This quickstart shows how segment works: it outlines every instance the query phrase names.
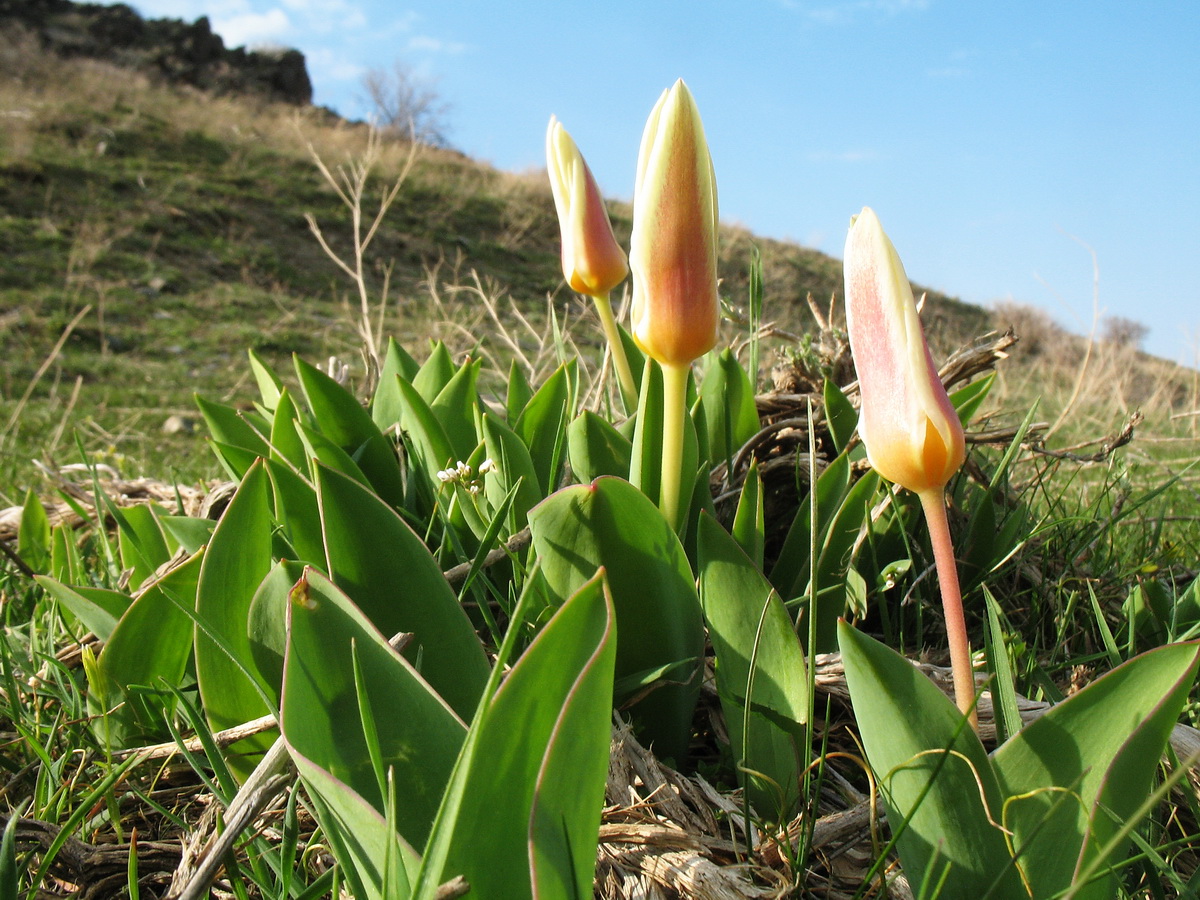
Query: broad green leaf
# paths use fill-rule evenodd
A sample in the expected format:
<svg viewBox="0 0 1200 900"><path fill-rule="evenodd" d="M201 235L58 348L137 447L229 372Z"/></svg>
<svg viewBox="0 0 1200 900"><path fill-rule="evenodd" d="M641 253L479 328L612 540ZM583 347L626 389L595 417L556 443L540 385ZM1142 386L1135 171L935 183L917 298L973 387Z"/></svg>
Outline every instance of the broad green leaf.
<svg viewBox="0 0 1200 900"><path fill-rule="evenodd" d="M318 471L317 487L329 571L334 581L373 624L389 637L402 632L414 635L404 653L419 669L422 675L465 720L473 714L489 673L486 655L470 621L429 550L407 524L374 494L334 471L322 469Z"/></svg>
<svg viewBox="0 0 1200 900"><path fill-rule="evenodd" d="M646 358L628 330L618 322L617 327L626 356L638 391L641 392ZM623 398L629 412L633 412L632 403L639 398Z"/></svg>
<svg viewBox="0 0 1200 900"><path fill-rule="evenodd" d="M844 451L852 438L858 425L858 411L848 399L839 387L830 380L826 379L823 388L823 400L826 419L836 452L840 453Z"/></svg>
<svg viewBox="0 0 1200 900"><path fill-rule="evenodd" d="M197 619L195 641L196 674L206 717L214 731L247 722L270 712L262 698L247 629L250 605L256 591L272 565L271 540L273 525L269 509L267 476L261 462L250 469L218 524L203 560L196 596ZM254 763L237 755L267 750L274 736L266 733L239 742L231 747L231 768L245 776Z"/></svg>
<svg viewBox="0 0 1200 900"><path fill-rule="evenodd" d="M281 560L274 564L253 595L247 615L247 632L256 670L260 673L264 689L277 706L281 691L286 645L286 626L289 599L294 586L304 574L304 562Z"/></svg>
<svg viewBox="0 0 1200 900"><path fill-rule="evenodd" d="M255 413L240 411L228 406L209 401L199 395L195 395L195 400L208 428L212 440L217 444L237 448L245 452L227 461L240 463L245 460L269 455L269 447L265 436L269 433L269 425ZM244 471L236 472L238 480L244 475Z"/></svg>
<svg viewBox="0 0 1200 900"><path fill-rule="evenodd" d="M295 366L308 406L321 433L350 455L384 502L399 506L403 501L404 489L399 464L392 441L385 437L356 398L332 378L296 357Z"/></svg>
<svg viewBox="0 0 1200 900"><path fill-rule="evenodd" d="M214 453L231 480L240 481L257 459L262 458L259 454L251 450L210 439L208 443Z"/></svg>
<svg viewBox="0 0 1200 900"><path fill-rule="evenodd" d="M662 435L664 424L664 391L662 370L651 358L646 364L632 445L629 481L661 508ZM684 440L681 467L682 473L695 473L700 463L697 433L692 416L686 414L683 418ZM693 517L694 505L681 511L680 522L681 531ZM685 474L681 480L681 493L685 500L689 495L689 477ZM692 392L689 381L689 397Z"/></svg>
<svg viewBox="0 0 1200 900"><path fill-rule="evenodd" d="M756 565L712 517L705 515L699 519L698 542L700 596L715 655L717 684L735 761L741 760L745 766L737 773L759 815L776 822L786 822L794 815L799 797L799 778L808 754L803 742L810 701L804 653L782 601ZM745 728L746 705L750 705L749 730Z"/></svg>
<svg viewBox="0 0 1200 900"><path fill-rule="evenodd" d="M170 689L179 686L183 680L194 644L193 621L184 610L194 605L202 555L194 556L150 586L135 599L116 625L98 657L97 663L103 675L121 691L125 702L104 726L112 746L125 747L166 737L162 724L163 708L174 708L174 697ZM130 689L140 686L151 689L150 696Z"/></svg>
<svg viewBox="0 0 1200 900"><path fill-rule="evenodd" d="M118 545L123 567L132 571L128 583L135 589L154 573L157 568L170 559L171 551L159 523L150 507L145 505L113 509L114 519L118 527Z"/></svg>
<svg viewBox="0 0 1200 900"><path fill-rule="evenodd" d="M46 510L31 487L25 496L20 520L18 525L17 550L22 559L36 572L43 571L51 560L51 529Z"/></svg>
<svg viewBox="0 0 1200 900"><path fill-rule="evenodd" d="M58 524L52 530L50 572L51 576L58 581L68 583L78 583L87 577L81 555L77 546L75 529L68 524Z"/></svg>
<svg viewBox="0 0 1200 900"><path fill-rule="evenodd" d="M752 458L743 485L731 530L733 538L754 564L759 571L763 570L765 547L765 528L763 498L763 485L758 471L757 460Z"/></svg>
<svg viewBox="0 0 1200 900"><path fill-rule="evenodd" d="M437 472L455 464L454 451L445 430L437 420L427 403L413 385L397 380L397 385L399 392L400 422L409 452L410 473L416 481L429 509L435 504L440 483L436 476Z"/></svg>
<svg viewBox="0 0 1200 900"><path fill-rule="evenodd" d="M707 431L708 457L712 464L728 461L760 429L753 384L729 348L725 348L712 356L700 387L700 401L703 407Z"/></svg>
<svg viewBox="0 0 1200 900"><path fill-rule="evenodd" d="M443 342L439 341L431 348L430 354L411 380L411 384L427 405L431 403L455 374L455 367L448 351Z"/></svg>
<svg viewBox="0 0 1200 900"><path fill-rule="evenodd" d="M386 432L400 421L399 389L395 379L399 378L410 385L419 370L418 364L394 338L389 337L387 350L379 376L379 381L370 405L370 409L373 420L380 430Z"/></svg>
<svg viewBox="0 0 1200 900"><path fill-rule="evenodd" d="M248 349L248 355L252 371L261 396L262 404L265 408L272 411L276 409L283 389L281 381L260 356L252 349Z"/></svg>
<svg viewBox="0 0 1200 900"><path fill-rule="evenodd" d="M271 429L270 440L272 449L271 458L284 460L298 471L304 471L307 465L307 458L305 444L298 431L297 423L303 421L301 414L289 390L285 388L281 392L276 405Z"/></svg>
<svg viewBox="0 0 1200 900"><path fill-rule="evenodd" d="M325 834L335 857L341 865L344 877L358 900L408 900L412 874L419 870L420 856L396 832L374 806L343 782L316 763L293 745L288 744L289 753L315 807L315 816ZM400 872L386 873L386 860L399 856L401 863ZM400 885L386 885L389 873Z"/></svg>
<svg viewBox="0 0 1200 900"><path fill-rule="evenodd" d="M565 429L570 417L567 371L565 365L555 370L527 402L516 419L513 429L527 447L536 473L541 498L557 488L563 458L566 451Z"/></svg>
<svg viewBox="0 0 1200 900"><path fill-rule="evenodd" d="M178 515L158 515L159 520L164 530L171 539L188 553L195 555L209 540L217 523L212 519Z"/></svg>
<svg viewBox="0 0 1200 900"><path fill-rule="evenodd" d="M660 498L664 393L661 369L649 358L645 364L641 385L632 443L631 459L628 480L658 506Z"/></svg>
<svg viewBox="0 0 1200 900"><path fill-rule="evenodd" d="M373 713L375 736L385 767L392 770L398 830L405 843L419 848L425 843L466 732L466 726L350 600L317 570L308 569L291 593L281 715L282 730L289 747L363 798L382 816L386 806L363 727L354 672L354 655L362 675L364 697ZM322 798L336 809L340 804L335 792Z"/></svg>
<svg viewBox="0 0 1200 900"><path fill-rule="evenodd" d="M993 754L994 767L1003 793L1016 798L1006 808L1005 824L1014 832L1014 843L1035 897L1052 896L1071 885L1073 875L1098 853L1145 800L1166 743L1188 697L1200 663L1200 643L1164 646L1127 661L1027 726ZM1077 889L1073 896L1079 900L1107 900L1115 895L1117 874L1113 873ZM1118 864L1124 860L1124 849L1119 847L1107 863ZM1057 789L1070 790L1065 798Z"/></svg>
<svg viewBox="0 0 1200 900"><path fill-rule="evenodd" d="M632 442L600 416L589 410L584 410L567 428L568 453L573 474L582 482L589 483L602 475L611 475L624 478L629 475L632 450Z"/></svg>
<svg viewBox="0 0 1200 900"><path fill-rule="evenodd" d="M271 481L275 518L298 560L323 567L325 563L325 550L315 489L307 480L295 472L284 463L276 460L267 460L265 464ZM314 468L320 468L320 463L314 463Z"/></svg>
<svg viewBox="0 0 1200 900"><path fill-rule="evenodd" d="M515 426L518 419L533 395L533 390L523 369L514 357L510 363L505 404L506 418L510 426Z"/></svg>
<svg viewBox="0 0 1200 900"><path fill-rule="evenodd" d="M905 872L914 884L932 868L934 883L944 870L946 881L939 896L946 898L988 897L992 900L1029 900L998 824L1003 813L1003 795L981 743L951 701L911 663L891 649L842 622L838 626L838 639L856 720L868 760L880 786ZM1045 843L1058 850L1057 836Z"/></svg>
<svg viewBox="0 0 1200 900"><path fill-rule="evenodd" d="M427 850L418 897L431 897L439 884L461 874L479 897L535 897L551 900L590 897L600 815L607 771L616 637L612 599L605 590L603 576L598 574L564 602L519 660L475 720L450 785Z"/></svg>
<svg viewBox="0 0 1200 900"><path fill-rule="evenodd" d="M807 595L815 607L814 617L815 653L830 652L836 647L836 623L845 610L847 601L846 582L855 540L869 520L872 499L878 485L878 475L872 470L851 484L848 457L843 452L817 480L817 561L814 575L810 560L810 507L806 501L800 504L771 579L786 600ZM787 573L795 569L796 577L790 586L782 585ZM800 634L808 634L808 627L800 627Z"/></svg>
<svg viewBox="0 0 1200 900"><path fill-rule="evenodd" d="M478 442L475 424L476 411L479 405L476 383L482 360L472 360L463 364L429 405L433 415L442 426L450 443L455 461L468 459Z"/></svg>
<svg viewBox="0 0 1200 900"><path fill-rule="evenodd" d="M985 376L951 393L949 397L959 416L960 420L964 425L968 424L976 412L986 399L995 381L996 373L992 372Z"/></svg>
<svg viewBox="0 0 1200 900"><path fill-rule="evenodd" d="M55 600L63 605L90 631L102 641L107 641L120 618L133 602L131 596L119 591L83 586L68 586L55 579L39 575L34 578Z"/></svg>
<svg viewBox="0 0 1200 900"><path fill-rule="evenodd" d="M621 634L616 661L617 678L664 666L690 663L690 674L658 688L632 706L631 715L642 725L647 742L653 742L660 758L686 759L692 712L698 696L704 641L701 610L692 574L680 542L655 505L627 481L605 476L588 485L564 488L533 509L529 517L533 543L551 594L561 603L589 581L600 567L605 567Z"/></svg>
<svg viewBox="0 0 1200 900"><path fill-rule="evenodd" d="M510 510L506 533L513 535L525 527L529 510L544 496L539 489L539 483L529 451L519 436L494 414L486 413L481 420L487 457L493 461L496 470L484 476L485 493L492 508L496 508L510 491L519 484L517 495Z"/></svg>

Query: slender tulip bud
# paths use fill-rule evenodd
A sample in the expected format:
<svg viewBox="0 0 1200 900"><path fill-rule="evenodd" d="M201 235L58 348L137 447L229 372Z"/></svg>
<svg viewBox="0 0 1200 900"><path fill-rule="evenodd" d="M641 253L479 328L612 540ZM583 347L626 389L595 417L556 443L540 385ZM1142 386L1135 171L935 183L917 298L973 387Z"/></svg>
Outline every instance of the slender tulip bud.
<svg viewBox="0 0 1200 900"><path fill-rule="evenodd" d="M649 118L641 142L635 186L630 262L633 278L631 321L634 339L646 353L665 365L687 365L715 346L718 321L717 269L717 194L712 162L695 101L682 80L663 93Z"/></svg>
<svg viewBox="0 0 1200 900"><path fill-rule="evenodd" d="M919 494L942 489L965 460L963 428L939 378L923 334L909 282L896 251L871 208L866 208L852 220L846 243L844 265L847 325L861 393L860 431L871 465L885 478Z"/></svg>
<svg viewBox="0 0 1200 900"><path fill-rule="evenodd" d="M562 244L562 264L564 275L573 291L590 296L607 296L628 274L627 257L615 239L605 206L596 183L573 139L558 120L552 116L547 130L546 145L548 173L560 225Z"/></svg>

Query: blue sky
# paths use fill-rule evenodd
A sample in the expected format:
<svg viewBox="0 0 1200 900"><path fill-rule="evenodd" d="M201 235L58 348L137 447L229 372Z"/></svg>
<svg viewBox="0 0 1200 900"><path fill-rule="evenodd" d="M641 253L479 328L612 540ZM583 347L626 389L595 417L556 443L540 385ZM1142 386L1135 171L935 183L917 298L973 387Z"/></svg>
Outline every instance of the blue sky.
<svg viewBox="0 0 1200 900"><path fill-rule="evenodd" d="M1092 323L1094 250L1102 314L1132 318L1150 327L1146 350L1193 363L1200 354L1200 6L1198 0L752 0L607 0L603 3L532 0L134 0L142 14L190 19L206 14L229 46L288 45L306 53L317 101L353 118L368 114L360 82L365 70L403 59L431 81L450 105L448 137L455 148L507 170L542 168L546 122L555 113L575 137L607 195L630 199L642 125L661 91L682 76L695 94L715 159L722 219L766 236L797 241L841 258L848 218L865 204L875 208L914 280L983 306L1008 299L1042 307L1067 328L1085 333Z"/></svg>

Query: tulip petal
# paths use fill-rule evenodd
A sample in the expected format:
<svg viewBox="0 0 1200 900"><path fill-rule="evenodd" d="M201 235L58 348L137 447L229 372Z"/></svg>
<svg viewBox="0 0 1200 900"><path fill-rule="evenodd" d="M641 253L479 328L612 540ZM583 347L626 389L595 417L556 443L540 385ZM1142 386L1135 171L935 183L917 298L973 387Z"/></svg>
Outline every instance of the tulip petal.
<svg viewBox="0 0 1200 900"><path fill-rule="evenodd" d="M874 212L868 208L852 220L845 251L845 282L848 330L863 403L859 427L871 464L887 479L918 493L943 487L963 463L965 448L961 424L941 382L924 337L911 290L903 265Z"/></svg>
<svg viewBox="0 0 1200 900"><path fill-rule="evenodd" d="M631 241L630 266L634 276L631 322L634 337L641 349L664 365L686 365L715 346L719 307L717 293L717 196L714 172L696 102L681 80L661 95L648 120L640 148L635 188L633 235Z"/></svg>

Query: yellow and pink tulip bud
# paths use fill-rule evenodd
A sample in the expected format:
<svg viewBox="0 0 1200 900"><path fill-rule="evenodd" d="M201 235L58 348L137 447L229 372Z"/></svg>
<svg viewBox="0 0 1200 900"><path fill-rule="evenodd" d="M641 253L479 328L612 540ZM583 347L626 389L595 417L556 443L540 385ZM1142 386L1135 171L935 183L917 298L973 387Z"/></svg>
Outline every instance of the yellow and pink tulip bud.
<svg viewBox="0 0 1200 900"><path fill-rule="evenodd" d="M719 310L717 288L717 190L711 158L696 103L681 79L661 96L647 121L640 148L635 186L630 262L633 278L631 321L634 338L641 349L664 366L685 366L708 351L716 344Z"/></svg>
<svg viewBox="0 0 1200 900"><path fill-rule="evenodd" d="M921 326L911 288L900 259L872 209L866 208L853 218L846 243L844 265L846 314L850 341L861 393L859 430L872 466L885 478L919 494L942 490L966 458L962 426L934 366Z"/></svg>
<svg viewBox="0 0 1200 900"><path fill-rule="evenodd" d="M615 239L607 211L595 180L573 139L557 119L551 116L546 138L547 169L560 225L562 246L561 259L565 279L575 292L591 296L607 296L629 273L627 257Z"/></svg>

